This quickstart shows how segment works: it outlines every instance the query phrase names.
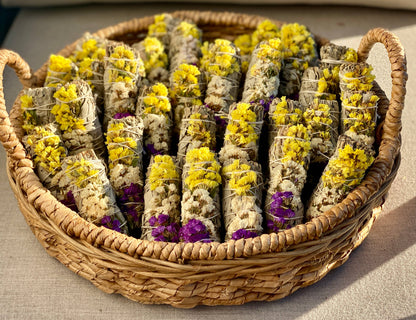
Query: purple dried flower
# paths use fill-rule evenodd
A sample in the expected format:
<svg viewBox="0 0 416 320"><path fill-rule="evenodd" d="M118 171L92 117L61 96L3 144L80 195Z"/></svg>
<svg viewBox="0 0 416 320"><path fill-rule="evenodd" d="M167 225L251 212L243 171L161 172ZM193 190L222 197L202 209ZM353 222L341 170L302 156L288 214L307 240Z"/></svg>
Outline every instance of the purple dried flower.
<svg viewBox="0 0 416 320"><path fill-rule="evenodd" d="M158 150L154 147L154 144L147 144L146 147L147 151L152 155L162 155L162 152Z"/></svg>
<svg viewBox="0 0 416 320"><path fill-rule="evenodd" d="M169 215L164 214L160 214L158 217L158 221L159 225L163 225L168 222L170 217L169 216Z"/></svg>
<svg viewBox="0 0 416 320"><path fill-rule="evenodd" d="M124 112L126 113L116 113L113 118L116 119L120 119L131 116L135 116L134 115L128 112Z"/></svg>
<svg viewBox="0 0 416 320"><path fill-rule="evenodd" d="M144 201L143 196L143 188L137 184L132 183L127 187L121 190L121 194L118 198L118 203L122 212L123 212L131 223L133 221L136 225L139 221L139 216L142 205Z"/></svg>
<svg viewBox="0 0 416 320"><path fill-rule="evenodd" d="M288 222L288 218L292 218L296 215L294 211L288 207L290 203L293 198L293 193L288 191L284 192L276 192L272 197L272 202L270 205L270 212L274 217L267 221L267 225L270 230L277 232L287 224L286 227L288 226L292 227Z"/></svg>
<svg viewBox="0 0 416 320"><path fill-rule="evenodd" d="M194 219L190 219L187 224L183 226L180 230L180 237L182 241L187 242L196 242L200 241L205 242L211 242L209 233L206 229L206 227L200 220Z"/></svg>
<svg viewBox="0 0 416 320"><path fill-rule="evenodd" d="M232 239L234 240L243 239L252 238L257 236L259 235L255 232L248 230L244 229L240 229L236 231L232 234Z"/></svg>
<svg viewBox="0 0 416 320"><path fill-rule="evenodd" d="M69 190L62 201L61 199L61 203L63 204L72 210L76 212L78 212L78 208L77 208L74 196L71 190L70 191Z"/></svg>
<svg viewBox="0 0 416 320"><path fill-rule="evenodd" d="M225 128L227 125L227 119L220 117L222 116L215 115L214 117L217 125L222 128Z"/></svg>
<svg viewBox="0 0 416 320"><path fill-rule="evenodd" d="M120 221L110 216L104 216L101 220L101 225L109 229L116 231L121 232L121 225Z"/></svg>
<svg viewBox="0 0 416 320"><path fill-rule="evenodd" d="M180 228L178 223L175 222L171 223L169 215L161 214L157 218L153 215L149 220L150 226L154 227L151 233L155 241L159 241L178 242L179 238L179 232Z"/></svg>
<svg viewBox="0 0 416 320"><path fill-rule="evenodd" d="M149 220L150 227L151 226L155 226L155 225L157 222L157 218L154 216L152 216Z"/></svg>

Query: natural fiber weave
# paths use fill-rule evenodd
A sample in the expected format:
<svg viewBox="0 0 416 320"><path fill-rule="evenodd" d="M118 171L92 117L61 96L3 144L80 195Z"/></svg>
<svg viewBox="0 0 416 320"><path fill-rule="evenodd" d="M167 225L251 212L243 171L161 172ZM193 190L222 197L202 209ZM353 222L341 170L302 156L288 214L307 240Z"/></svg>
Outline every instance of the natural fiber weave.
<svg viewBox="0 0 416 320"><path fill-rule="evenodd" d="M400 144L401 114L404 106L405 88L407 77L404 51L398 39L391 33L382 29L373 29L363 37L358 52L360 61L365 61L373 45L379 41L385 46L391 63L393 88L390 102L376 83L374 90L380 98L378 111L381 118L378 133L379 154L364 180L346 199L318 218L277 234L267 234L251 239L230 240L224 243L170 243L139 240L87 222L55 199L41 184L33 169L33 163L28 157L20 141L23 135L19 95L9 115L6 110L3 92L3 71L6 64L12 67L25 87L42 86L46 75L46 64L32 75L26 62L15 52L0 50L0 139L7 152L8 177L22 212L33 232L48 253L104 291L110 293L119 293L133 300L145 303L162 303L185 308L193 307L199 304L212 305L228 305L241 304L255 300L274 300L285 297L300 288L314 283L347 260L352 250L358 246L367 235L382 205L400 164ZM264 17L227 13L183 11L172 13L177 17L194 21L204 31L204 35L208 40L219 37L232 39L243 33L251 32ZM129 21L96 32L99 36L133 43L142 38L153 21L153 16ZM74 50L75 42L58 53L67 56ZM319 46L328 41L315 36Z"/></svg>

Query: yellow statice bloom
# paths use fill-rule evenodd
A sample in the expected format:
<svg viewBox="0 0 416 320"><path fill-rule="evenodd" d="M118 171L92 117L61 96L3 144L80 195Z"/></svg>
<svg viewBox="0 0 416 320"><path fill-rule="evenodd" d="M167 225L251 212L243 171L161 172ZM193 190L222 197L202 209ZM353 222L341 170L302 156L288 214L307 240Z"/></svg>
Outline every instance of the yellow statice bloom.
<svg viewBox="0 0 416 320"><path fill-rule="evenodd" d="M329 140L331 136L331 129L332 131L331 124L334 122L331 118L331 111L330 107L326 104L319 103L316 98L313 105L306 109L307 110L303 113L303 117L306 124L307 129L310 135L313 136L320 135L318 136L325 140Z"/></svg>
<svg viewBox="0 0 416 320"><path fill-rule="evenodd" d="M22 128L27 132L28 132L33 129L36 124L37 126L37 118L35 110L33 110L33 97L28 95L22 95L20 98L21 105L21 109L23 114L23 122Z"/></svg>
<svg viewBox="0 0 416 320"><path fill-rule="evenodd" d="M199 77L201 73L197 67L193 65L185 64L181 64L177 70L173 74L173 83L171 93L172 97L193 97L197 98L197 97L201 96L201 93L199 85Z"/></svg>
<svg viewBox="0 0 416 320"><path fill-rule="evenodd" d="M324 186L331 188L338 188L342 187L347 191L359 184L363 178L366 170L370 167L374 160L374 157L366 155L365 151L360 149L353 149L348 143L344 148L338 150L338 156L329 161L328 166L323 175L322 178Z"/></svg>
<svg viewBox="0 0 416 320"><path fill-rule="evenodd" d="M154 162L151 167L149 177L150 188L152 191L161 186L166 186L179 180L180 178L177 168L171 156L167 155L158 155L154 157Z"/></svg>
<svg viewBox="0 0 416 320"><path fill-rule="evenodd" d="M136 58L132 50L123 46L118 46L114 48L114 52L109 56L109 61L113 66L117 70L111 70L110 77L110 82L125 82L129 83L134 81L137 73L144 77L145 71L144 65L140 58Z"/></svg>
<svg viewBox="0 0 416 320"><path fill-rule="evenodd" d="M277 39L270 39L267 43L263 44L261 44L258 51L257 52L257 57L263 61L270 62L276 65L279 69L281 68L282 56L282 50L283 48L282 43L280 39L276 38Z"/></svg>
<svg viewBox="0 0 416 320"><path fill-rule="evenodd" d="M282 96L280 100L281 100L276 106L276 108L271 118L276 126L291 125L295 125L301 122L302 118L302 111L298 108L294 108L293 112L289 113L287 100L286 96Z"/></svg>
<svg viewBox="0 0 416 320"><path fill-rule="evenodd" d="M177 29L181 32L182 36L186 37L190 36L197 39L200 39L202 35L201 31L195 24L184 21L183 21L178 25Z"/></svg>
<svg viewBox="0 0 416 320"><path fill-rule="evenodd" d="M372 74L373 67L369 66L364 68L357 73L355 72L346 72L342 77L341 81L345 84L346 84L348 89L352 91L369 91L371 90L373 85L372 84L376 76Z"/></svg>
<svg viewBox="0 0 416 320"><path fill-rule="evenodd" d="M59 136L41 127L37 126L33 128L32 134L27 137L27 143L33 147L34 157L34 164L39 165L52 174L54 174L61 169L62 161L66 155L66 151L62 144Z"/></svg>
<svg viewBox="0 0 416 320"><path fill-rule="evenodd" d="M211 146L212 138L209 131L207 131L204 121L201 120L201 114L199 113L195 113L190 116L190 118L189 125L187 130L187 134L188 134L192 137L194 141L200 141L202 147L207 147Z"/></svg>
<svg viewBox="0 0 416 320"><path fill-rule="evenodd" d="M250 34L245 34L238 36L234 41L234 43L240 50L241 55L250 55L253 49L253 46L251 36Z"/></svg>
<svg viewBox="0 0 416 320"><path fill-rule="evenodd" d="M101 48L97 46L97 40L95 39L90 39L82 43L82 50L74 52L70 59L75 62L79 62L85 60L83 59L89 58L93 60L98 60L103 61L104 57L106 53L104 48Z"/></svg>
<svg viewBox="0 0 416 320"><path fill-rule="evenodd" d="M342 58L342 60L349 62L357 63L356 62L358 61L358 57L357 53L354 49L350 48L348 48L346 52Z"/></svg>
<svg viewBox="0 0 416 320"><path fill-rule="evenodd" d="M315 42L311 34L304 25L299 25L297 22L292 24L286 24L282 26L281 31L281 38L284 48L284 58L288 58L292 57L301 58L308 56L312 58L315 56Z"/></svg>
<svg viewBox="0 0 416 320"><path fill-rule="evenodd" d="M77 117L80 111L80 101L74 101L78 98L77 89L75 84L71 84L67 87L63 86L58 90L54 94L54 98L60 101L52 108L51 113L55 115L56 122L60 125L60 130L70 132L77 129L86 130L84 125L85 120Z"/></svg>
<svg viewBox="0 0 416 320"><path fill-rule="evenodd" d="M306 127L300 124L293 126L289 127L283 145L283 149L282 151L284 155L281 161L284 163L288 161L293 161L303 165L305 164L304 160L307 156L311 148L311 145L308 133Z"/></svg>
<svg viewBox="0 0 416 320"><path fill-rule="evenodd" d="M168 90L165 85L161 83L157 83L151 87L151 91L143 98L143 102L145 106L144 113L149 114L167 115L171 109L171 105L170 101L168 97Z"/></svg>
<svg viewBox="0 0 416 320"><path fill-rule="evenodd" d="M115 164L119 163L127 165L135 165L135 161L138 157L136 150L137 148L137 141L130 137L123 136L123 132L125 128L123 122L119 122L115 123L111 123L108 128L106 141L109 157L109 167L110 169L114 168Z"/></svg>
<svg viewBox="0 0 416 320"><path fill-rule="evenodd" d="M96 183L101 184L102 182L99 176L100 171L94 168L95 166L93 162L83 159L77 161L68 163L68 165L66 169L65 174L72 179L75 184L80 188L85 188L88 184L92 183Z"/></svg>
<svg viewBox="0 0 416 320"><path fill-rule="evenodd" d="M241 196L249 195L250 191L257 186L257 175L255 171L251 170L250 165L246 164L240 164L240 160L236 158L233 163L223 168L223 175L226 175L230 177L229 183L231 189L235 191L235 193Z"/></svg>
<svg viewBox="0 0 416 320"><path fill-rule="evenodd" d="M154 23L149 26L148 31L148 35L151 36L156 36L167 33L167 26L165 20L165 14L160 14L162 15L155 15Z"/></svg>
<svg viewBox="0 0 416 320"><path fill-rule="evenodd" d="M263 41L276 38L280 38L280 30L278 26L269 20L265 20L259 24L256 29L253 33L251 37L252 48L253 48L259 43Z"/></svg>
<svg viewBox="0 0 416 320"><path fill-rule="evenodd" d="M240 66L238 62L236 57L237 53L235 48L232 46L230 41L223 39L217 39L214 43L213 50L213 58L212 56L208 65L207 70L210 74L225 77L232 73L240 71Z"/></svg>
<svg viewBox="0 0 416 320"><path fill-rule="evenodd" d="M255 123L257 119L256 113L251 109L251 105L247 103L238 103L236 108L229 114L231 118L227 126L227 133L224 139L230 141L235 145L239 146L243 146L253 142L257 141L259 137L255 130Z"/></svg>
<svg viewBox="0 0 416 320"><path fill-rule="evenodd" d="M164 47L162 43L158 39L154 37L146 37L143 42L145 50L146 58L144 61L144 65L146 73L148 73L152 70L158 68L166 68L168 63L168 57L164 51Z"/></svg>
<svg viewBox="0 0 416 320"><path fill-rule="evenodd" d="M48 86L55 87L60 83L64 83L68 82L72 80L72 63L71 59L58 55L51 55L49 61L47 77L53 77L58 78L61 80L51 82Z"/></svg>
<svg viewBox="0 0 416 320"><path fill-rule="evenodd" d="M215 158L215 154L210 149L206 147L201 148L193 149L187 152L186 157L186 163L190 166L189 168L188 175L185 179L185 183L188 188L192 191L202 188L210 191L210 192L217 188L222 182L220 172L221 167Z"/></svg>

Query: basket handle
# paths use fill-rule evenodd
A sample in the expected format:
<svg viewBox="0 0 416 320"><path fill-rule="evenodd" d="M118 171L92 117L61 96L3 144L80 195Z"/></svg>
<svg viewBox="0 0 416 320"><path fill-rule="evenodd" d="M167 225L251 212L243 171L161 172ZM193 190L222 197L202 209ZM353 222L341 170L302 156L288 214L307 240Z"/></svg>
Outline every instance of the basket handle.
<svg viewBox="0 0 416 320"><path fill-rule="evenodd" d="M374 44L379 43L383 44L387 52L391 67L392 88L391 97L383 126L382 138L389 142L393 148L393 156L395 157L400 148L400 134L402 126L401 118L404 105L406 90L406 82L408 78L405 52L403 47L398 38L393 33L381 28L376 28L369 31L361 40L357 53L360 62L365 62L367 59L370 51Z"/></svg>
<svg viewBox="0 0 416 320"><path fill-rule="evenodd" d="M35 82L36 77L32 75L31 70L27 62L16 53L10 50L2 49L0 52L0 140L7 153L11 156L12 159L19 161L25 158L25 151L23 146L17 136L10 120L10 117L7 111L4 97L3 78L4 67L7 65L14 69L20 81L24 87L31 87Z"/></svg>

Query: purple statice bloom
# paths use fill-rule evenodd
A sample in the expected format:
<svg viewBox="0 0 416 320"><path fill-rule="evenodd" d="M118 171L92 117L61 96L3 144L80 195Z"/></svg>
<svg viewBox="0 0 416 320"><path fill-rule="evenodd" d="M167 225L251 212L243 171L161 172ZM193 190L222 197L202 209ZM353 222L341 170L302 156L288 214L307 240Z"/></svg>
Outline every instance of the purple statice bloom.
<svg viewBox="0 0 416 320"><path fill-rule="evenodd" d="M222 116L215 115L214 117L217 125L222 128L225 128L227 125L227 119L220 117Z"/></svg>
<svg viewBox="0 0 416 320"><path fill-rule="evenodd" d="M200 241L205 242L211 242L209 233L206 229L206 227L200 220L194 219L190 219L187 224L183 226L180 230L180 237L182 241L187 242L192 242L192 243Z"/></svg>
<svg viewBox="0 0 416 320"><path fill-rule="evenodd" d="M60 202L72 210L76 212L78 212L78 208L77 208L74 196L71 190L69 191L68 191L64 198L64 199Z"/></svg>
<svg viewBox="0 0 416 320"><path fill-rule="evenodd" d="M283 227L288 221L287 218L291 218L295 216L295 212L291 209L284 206L285 200L291 200L293 197L293 193L287 191L285 192L276 192L272 197L272 202L270 206L270 213L274 216L272 220L268 220L267 224L270 229L276 232L279 230L279 226Z"/></svg>
<svg viewBox="0 0 416 320"><path fill-rule="evenodd" d="M137 210L140 204L144 202L143 195L143 190L141 186L132 182L129 186L122 189L122 195L118 197L118 201L121 211L125 214L131 219L136 222L138 222L139 218Z"/></svg>
<svg viewBox="0 0 416 320"><path fill-rule="evenodd" d="M124 112L126 113L116 113L113 118L116 119L120 119L131 116L135 116L134 115L128 112Z"/></svg>
<svg viewBox="0 0 416 320"><path fill-rule="evenodd" d="M161 151L157 150L154 146L154 144L147 144L146 147L147 151L152 155L162 155Z"/></svg>
<svg viewBox="0 0 416 320"><path fill-rule="evenodd" d="M119 220L115 219L111 219L113 218L110 216L104 216L101 220L101 225L109 229L116 231L121 232L121 227L120 229L121 224Z"/></svg>
<svg viewBox="0 0 416 320"><path fill-rule="evenodd" d="M236 231L232 234L232 239L234 240L243 239L252 238L257 236L259 235L255 232L248 230L244 229L240 229Z"/></svg>
<svg viewBox="0 0 416 320"><path fill-rule="evenodd" d="M150 226L154 227L151 233L155 241L179 242L179 234L180 228L179 224L175 222L171 223L169 215L161 214L157 218L153 215L149 220Z"/></svg>

